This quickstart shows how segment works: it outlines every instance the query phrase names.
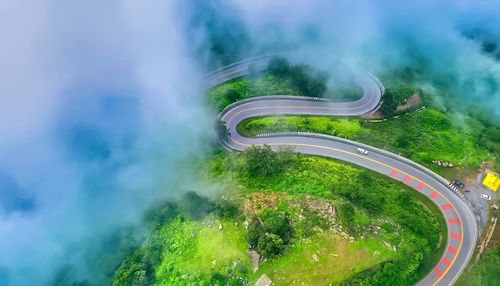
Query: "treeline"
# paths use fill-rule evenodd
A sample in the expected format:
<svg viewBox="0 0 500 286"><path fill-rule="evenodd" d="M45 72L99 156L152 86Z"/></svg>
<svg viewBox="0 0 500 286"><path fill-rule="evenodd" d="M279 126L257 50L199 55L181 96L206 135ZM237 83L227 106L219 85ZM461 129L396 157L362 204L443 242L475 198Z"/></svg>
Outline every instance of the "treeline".
<svg viewBox="0 0 500 286"><path fill-rule="evenodd" d="M314 71L310 66L303 64L290 64L289 61L281 57L274 57L269 62L267 72L271 75L275 76L282 80L287 81L290 87L299 91L299 95L314 97L323 97L327 89L328 73L321 71Z"/></svg>
<svg viewBox="0 0 500 286"><path fill-rule="evenodd" d="M305 64L290 64L285 58L275 57L269 61L267 70L262 73L257 74L253 73L249 75L253 80L242 78L235 79L227 83L223 87L216 88L209 93L209 97L217 108L221 109L230 104L249 97L262 96L272 94L278 94L295 95L315 97L323 97L327 90L327 86L328 74L325 72L317 71Z"/></svg>
<svg viewBox="0 0 500 286"><path fill-rule="evenodd" d="M164 202L151 209L145 216L144 222L150 234L145 242L141 246L130 252L129 256L125 259L114 273L113 286L140 286L153 285L158 282L156 279L156 268L161 264L164 254L174 245L169 245L165 243L165 233L161 230L175 219L181 220L200 220L209 214L213 214L220 218L230 218L235 219L241 215L240 209L236 203L228 199L221 198L214 200L209 199L194 192L188 192L177 202ZM237 285L241 275L235 275L235 271L241 271L238 267L234 268L225 268L215 272L209 277L200 278L200 285ZM182 285L183 279L180 272L175 269L167 269L170 273L171 284Z"/></svg>

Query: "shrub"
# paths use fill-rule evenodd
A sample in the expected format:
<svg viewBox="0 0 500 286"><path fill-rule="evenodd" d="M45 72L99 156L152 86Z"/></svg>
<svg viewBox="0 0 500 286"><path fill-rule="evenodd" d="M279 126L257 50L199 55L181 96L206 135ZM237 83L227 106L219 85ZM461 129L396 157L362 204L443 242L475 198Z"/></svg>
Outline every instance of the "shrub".
<svg viewBox="0 0 500 286"><path fill-rule="evenodd" d="M279 256L283 252L285 248L285 244L281 237L275 234L271 233L264 233L266 234L260 236L258 240L257 249L257 250L262 256L271 258Z"/></svg>
<svg viewBox="0 0 500 286"><path fill-rule="evenodd" d="M290 242L293 232L290 219L286 213L280 211L270 210L265 210L260 217L254 217L250 222L247 234L247 240L251 248L257 250L263 257L275 257L281 255L286 248L286 247Z"/></svg>
<svg viewBox="0 0 500 286"><path fill-rule="evenodd" d="M202 218L210 212L214 210L214 205L208 198L201 196L194 192L190 191L183 196L180 203L180 207L183 213L189 218L193 220L198 220Z"/></svg>

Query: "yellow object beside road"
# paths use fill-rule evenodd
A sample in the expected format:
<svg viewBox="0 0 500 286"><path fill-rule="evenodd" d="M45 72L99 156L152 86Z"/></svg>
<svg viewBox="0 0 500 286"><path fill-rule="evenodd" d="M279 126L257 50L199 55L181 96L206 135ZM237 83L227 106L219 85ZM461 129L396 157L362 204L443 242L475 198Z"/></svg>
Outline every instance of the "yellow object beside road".
<svg viewBox="0 0 500 286"><path fill-rule="evenodd" d="M483 185L484 185L494 191L497 191L500 185L500 178L492 173L487 173L487 174L484 180L483 181Z"/></svg>

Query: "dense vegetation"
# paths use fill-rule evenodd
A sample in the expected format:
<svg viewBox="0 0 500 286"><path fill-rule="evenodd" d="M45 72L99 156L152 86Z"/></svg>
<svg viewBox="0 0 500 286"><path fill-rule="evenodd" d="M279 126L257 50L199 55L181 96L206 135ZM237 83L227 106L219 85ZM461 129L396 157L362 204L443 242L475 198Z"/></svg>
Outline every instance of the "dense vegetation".
<svg viewBox="0 0 500 286"><path fill-rule="evenodd" d="M410 97L415 95L420 97L418 99L423 100L424 94L422 90L409 87L396 87L394 88L386 88L382 98L382 104L379 109L379 110L383 115L388 117L396 115L401 112L398 111L398 106L405 104ZM412 111L416 108L409 108L408 111Z"/></svg>
<svg viewBox="0 0 500 286"><path fill-rule="evenodd" d="M249 171L237 172L238 181L243 183L246 187L243 192L255 192L262 189L299 196L308 194L328 199L336 203L339 214L340 223L354 236L362 235L381 217L394 222L381 223L382 231L389 237L393 235L395 240L402 232L409 236L403 241L412 242L405 246L401 245L402 256L390 261L388 268L396 269L397 274L390 272L379 274L380 281L388 281L389 277L395 281L404 282L413 281L424 259L430 255L437 245L439 230L432 214L425 210L409 192L397 191L394 183L389 183L371 172L341 165L325 159L298 156L292 166L285 167L287 172L277 172L271 177L254 177ZM213 167L223 175L227 165L239 164L231 160L230 156L219 162ZM405 256L411 254L416 258L412 261L408 261ZM367 276L365 280L375 282L371 276ZM237 161L243 160L240 164L244 166L244 159L232 158ZM259 159L266 160L267 156L263 156ZM439 211L435 210L438 217Z"/></svg>
<svg viewBox="0 0 500 286"><path fill-rule="evenodd" d="M258 217L257 216L252 218L249 224L247 238L250 248L257 250L258 253L264 257L269 258L273 258L281 255L289 244L293 234L291 223L287 213L281 211L271 210L264 210L262 214Z"/></svg>
<svg viewBox="0 0 500 286"><path fill-rule="evenodd" d="M461 285L474 286L492 286L497 285L500 280L500 248L496 248L485 252L477 265L468 274L463 276L459 284Z"/></svg>
<svg viewBox="0 0 500 286"><path fill-rule="evenodd" d="M298 91L300 95L315 97L323 97L327 89L326 83L329 75L325 72L315 72L310 66L302 64L292 65L286 59L278 57L270 59L268 66L267 73L278 78L281 82L286 82L290 88Z"/></svg>
<svg viewBox="0 0 500 286"><path fill-rule="evenodd" d="M375 173L321 158L298 155L287 150L276 153L270 151L269 147L255 147L240 155L233 154L220 150L214 153L204 169L208 178L216 182L223 182L227 190L211 200L190 191L179 202L159 205L148 214L145 222L151 233L148 239L123 262L115 274L114 285L248 285L265 273L273 279L287 284L293 280L316 285L334 283L356 283L362 280L372 285L392 281L406 284L416 281L431 258L440 254L439 235L445 225L436 221L432 212L439 213L438 209L424 207L415 196L402 185L388 181ZM248 249L254 249L267 259L256 273L252 273ZM317 204L332 205L336 211L333 219L327 219L312 207ZM340 236L334 229L348 232L354 242ZM251 168L249 162L256 157L260 163ZM262 204L262 208L250 211L249 207ZM382 266L395 271L375 271ZM337 253L338 258L327 253ZM409 262L407 256L415 257Z"/></svg>
<svg viewBox="0 0 500 286"><path fill-rule="evenodd" d="M496 168L500 168L500 128L473 116L461 116L458 124L454 116L434 107L428 107L418 112L405 114L398 118L391 119L381 122L372 122L354 118L350 119L327 117L301 117L297 116L256 118L247 119L238 126L238 131L247 136L252 136L261 133L292 131L315 132L344 137L398 153L404 156L441 172L445 175L450 174L454 169L437 167L432 161L439 160L449 162L465 171L476 169L484 160L492 160Z"/></svg>
<svg viewBox="0 0 500 286"><path fill-rule="evenodd" d="M207 97L208 103L213 107L219 111L231 103L247 98L259 96L274 95L295 95L317 97L322 97L327 90L327 81L328 77L326 73L313 70L310 66L301 64L297 65L290 64L286 59L276 57L270 60L269 65L269 69L250 78L238 78L230 81L209 91Z"/></svg>
<svg viewBox="0 0 500 286"><path fill-rule="evenodd" d="M167 203L152 211L146 220L152 235L126 259L115 273L114 285L250 285L264 273L281 284L302 283L309 285L326 285L330 283L346 285L406 285L414 283L430 270L442 253L444 245L439 243L441 234L446 236L446 226L437 207L402 184L391 182L376 173L325 159L297 154L288 149L274 153L269 146L250 148L241 155L216 150L203 170L209 181L225 186L222 195L209 199L192 192L176 203ZM238 126L240 132L249 136L267 132L292 131L318 132L353 139L393 151L436 169L433 160L443 160L468 169L476 168L481 161L492 158L498 164L500 158L493 157L500 151L500 128L475 113L460 118L463 125L452 124L455 118L436 107L430 107L381 122L373 122L350 118L306 117L292 116L249 119ZM289 94L322 96L327 90L317 83L327 79L303 66L293 66L279 58L271 61L268 71L254 79L237 79L216 88L209 93L209 102L219 110L233 102L253 96L271 94ZM396 108L411 96L422 92L413 88L387 89L381 112L386 116L393 116L399 113ZM247 250L254 250L264 258L263 263L254 274L251 270L253 266ZM470 278L471 284L497 280L494 273L481 278ZM334 215L328 216L314 208L318 205L334 207ZM492 263L498 258L498 254L486 254L485 263ZM486 264L481 264L476 273L492 272ZM225 135L225 126L218 126L219 133Z"/></svg>

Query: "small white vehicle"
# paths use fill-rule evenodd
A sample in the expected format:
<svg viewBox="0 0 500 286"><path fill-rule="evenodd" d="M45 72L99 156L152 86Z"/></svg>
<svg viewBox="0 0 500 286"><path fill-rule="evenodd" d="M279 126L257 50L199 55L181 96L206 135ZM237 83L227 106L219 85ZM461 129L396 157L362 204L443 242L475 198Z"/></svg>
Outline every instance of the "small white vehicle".
<svg viewBox="0 0 500 286"><path fill-rule="evenodd" d="M360 148L357 148L357 152L364 155L368 155L368 151L364 149Z"/></svg>
<svg viewBox="0 0 500 286"><path fill-rule="evenodd" d="M491 200L491 196L485 194L481 194L481 198L485 200L490 201Z"/></svg>

